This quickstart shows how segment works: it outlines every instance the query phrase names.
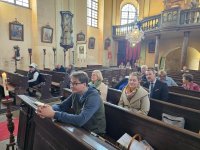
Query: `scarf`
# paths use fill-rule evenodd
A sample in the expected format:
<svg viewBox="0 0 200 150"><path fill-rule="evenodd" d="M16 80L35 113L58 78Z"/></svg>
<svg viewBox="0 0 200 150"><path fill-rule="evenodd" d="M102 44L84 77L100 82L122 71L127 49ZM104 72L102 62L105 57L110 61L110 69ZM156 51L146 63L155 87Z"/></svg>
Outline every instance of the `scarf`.
<svg viewBox="0 0 200 150"><path fill-rule="evenodd" d="M134 88L132 88L128 85L127 85L124 90L125 90L125 94L128 100L130 101L132 98L136 93L139 88L140 87Z"/></svg>
<svg viewBox="0 0 200 150"><path fill-rule="evenodd" d="M94 86L92 87L98 88L100 85L102 81L98 80L94 82L90 81L92 82L89 82L89 85Z"/></svg>

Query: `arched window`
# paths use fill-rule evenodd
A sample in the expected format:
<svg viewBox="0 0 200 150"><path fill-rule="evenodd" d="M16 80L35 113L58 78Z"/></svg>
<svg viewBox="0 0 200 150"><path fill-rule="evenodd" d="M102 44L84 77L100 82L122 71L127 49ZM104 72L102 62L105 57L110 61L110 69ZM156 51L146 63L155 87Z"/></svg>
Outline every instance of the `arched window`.
<svg viewBox="0 0 200 150"><path fill-rule="evenodd" d="M127 24L132 22L136 19L137 15L137 11L134 5L130 4L126 4L122 7L121 12L121 25Z"/></svg>
<svg viewBox="0 0 200 150"><path fill-rule="evenodd" d="M28 7L29 9L29 0L1 0L3 1L17 5L25 7Z"/></svg>
<svg viewBox="0 0 200 150"><path fill-rule="evenodd" d="M87 25L94 27L98 27L98 0L87 0Z"/></svg>

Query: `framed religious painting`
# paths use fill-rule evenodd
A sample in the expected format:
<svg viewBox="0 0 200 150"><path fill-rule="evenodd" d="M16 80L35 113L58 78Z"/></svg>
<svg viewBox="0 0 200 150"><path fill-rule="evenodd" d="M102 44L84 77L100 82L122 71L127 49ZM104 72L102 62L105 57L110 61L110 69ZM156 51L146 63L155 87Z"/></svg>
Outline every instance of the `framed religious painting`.
<svg viewBox="0 0 200 150"><path fill-rule="evenodd" d="M90 37L89 40L88 45L88 49L94 49L95 47L95 38L94 37Z"/></svg>
<svg viewBox="0 0 200 150"><path fill-rule="evenodd" d="M155 53L155 41L150 41L148 44L148 52L151 53Z"/></svg>
<svg viewBox="0 0 200 150"><path fill-rule="evenodd" d="M22 24L17 21L13 21L15 22L10 22L9 25L9 39L11 40L20 41L24 41L24 29L23 24Z"/></svg>
<svg viewBox="0 0 200 150"><path fill-rule="evenodd" d="M48 25L47 26L43 26L41 29L41 42L48 43L52 43L53 39L53 28Z"/></svg>
<svg viewBox="0 0 200 150"><path fill-rule="evenodd" d="M111 42L110 38L106 38L105 40L104 47L105 51L106 49L107 51L110 46Z"/></svg>
<svg viewBox="0 0 200 150"><path fill-rule="evenodd" d="M84 43L85 41L85 34L82 32L81 32L77 34L77 43Z"/></svg>

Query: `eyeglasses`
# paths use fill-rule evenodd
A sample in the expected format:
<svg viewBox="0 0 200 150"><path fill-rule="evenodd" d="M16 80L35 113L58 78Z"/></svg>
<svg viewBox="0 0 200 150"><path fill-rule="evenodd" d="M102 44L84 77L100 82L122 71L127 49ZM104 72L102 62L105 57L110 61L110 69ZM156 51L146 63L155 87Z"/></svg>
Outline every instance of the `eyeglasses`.
<svg viewBox="0 0 200 150"><path fill-rule="evenodd" d="M70 82L70 85L75 86L80 85L78 84L83 84L81 83L75 83L77 82L73 83L75 82Z"/></svg>

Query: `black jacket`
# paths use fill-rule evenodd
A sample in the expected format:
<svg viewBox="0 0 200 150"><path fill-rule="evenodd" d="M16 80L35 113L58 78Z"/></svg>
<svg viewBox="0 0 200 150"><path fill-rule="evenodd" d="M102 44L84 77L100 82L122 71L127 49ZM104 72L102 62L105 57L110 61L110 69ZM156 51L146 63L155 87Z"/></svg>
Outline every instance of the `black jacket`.
<svg viewBox="0 0 200 150"><path fill-rule="evenodd" d="M161 100L166 101L168 100L168 88L167 84L162 82L158 80L156 80L156 81L153 88L153 93L152 93L150 98ZM148 82L143 85L145 88L149 89L149 85L150 83Z"/></svg>

